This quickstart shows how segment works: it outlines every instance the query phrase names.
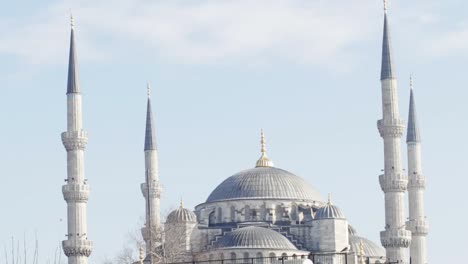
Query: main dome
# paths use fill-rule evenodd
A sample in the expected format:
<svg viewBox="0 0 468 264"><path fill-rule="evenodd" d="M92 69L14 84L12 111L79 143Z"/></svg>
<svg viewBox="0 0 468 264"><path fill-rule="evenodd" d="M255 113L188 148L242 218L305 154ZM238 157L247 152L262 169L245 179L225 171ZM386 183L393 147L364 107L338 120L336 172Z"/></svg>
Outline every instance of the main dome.
<svg viewBox="0 0 468 264"><path fill-rule="evenodd" d="M242 171L228 178L215 188L206 201L207 203L220 201L233 200L266 199L293 200L297 200L310 202L315 201L321 201L321 197L318 191L301 178L285 170L274 167L256 167L254 168Z"/></svg>
<svg viewBox="0 0 468 264"><path fill-rule="evenodd" d="M244 227L233 231L226 234L219 240L214 244L214 248L218 249L233 248L253 248L257 249L262 248L272 249L291 250L297 250L297 248L285 237L279 233L270 229L264 228L262 227L250 226L248 227Z"/></svg>

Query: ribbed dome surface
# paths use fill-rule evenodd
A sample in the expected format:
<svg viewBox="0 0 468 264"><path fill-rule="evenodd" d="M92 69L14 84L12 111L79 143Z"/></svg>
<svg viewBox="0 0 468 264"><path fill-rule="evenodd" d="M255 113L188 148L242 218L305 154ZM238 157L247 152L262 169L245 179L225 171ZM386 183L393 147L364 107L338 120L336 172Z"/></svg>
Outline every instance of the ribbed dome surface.
<svg viewBox="0 0 468 264"><path fill-rule="evenodd" d="M355 235L350 235L349 238L349 243L351 247L351 251L356 252L354 253L359 254L361 240L362 242L364 252L364 256L369 257L385 257L386 255L385 249L382 247L373 242L368 239Z"/></svg>
<svg viewBox="0 0 468 264"><path fill-rule="evenodd" d="M273 167L257 167L255 168L242 171L228 178L223 182L211 193L206 202L211 202L227 200L244 199L281 199L292 200L321 201L320 193L301 178L287 171Z"/></svg>
<svg viewBox="0 0 468 264"><path fill-rule="evenodd" d="M341 218L341 219L345 218L344 215L340 209L336 206L329 203L328 204L318 209L315 216L315 219L324 219L337 218Z"/></svg>
<svg viewBox="0 0 468 264"><path fill-rule="evenodd" d="M225 248L241 248L264 249L271 249L294 250L298 249L285 237L279 233L273 230L261 227L251 226L238 229L226 234L219 240L213 246L218 249Z"/></svg>
<svg viewBox="0 0 468 264"><path fill-rule="evenodd" d="M169 223L196 223L197 221L196 215L190 210L185 208L179 207L179 208L171 212L168 216L166 222Z"/></svg>

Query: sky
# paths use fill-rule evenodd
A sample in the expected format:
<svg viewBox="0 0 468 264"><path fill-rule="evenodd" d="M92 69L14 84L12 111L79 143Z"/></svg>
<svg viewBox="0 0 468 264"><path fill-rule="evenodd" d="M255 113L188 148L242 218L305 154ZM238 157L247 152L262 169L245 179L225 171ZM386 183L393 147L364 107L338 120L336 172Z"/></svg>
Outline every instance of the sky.
<svg viewBox="0 0 468 264"><path fill-rule="evenodd" d="M66 177L66 154L59 135L66 129L66 88L71 9L75 18L76 40L83 98L84 125L90 136L85 155L86 177L92 189L88 207L88 237L95 243L90 263L100 263L113 258L130 243L129 234L139 232L144 212L144 200L139 188L144 179L144 155L143 150L146 103L146 81L151 82L160 166L160 178L164 188L161 211L164 216L177 206L181 197L189 209L204 202L214 188L230 175L253 166L260 155L259 130L264 128L268 144L268 154L277 166L299 175L320 191L324 198L329 193L359 234L379 243L379 233L384 227L384 203L378 180L383 164L383 145L375 123L381 116L380 69L383 16L383 5L381 0L326 1L320 0L166 0L115 0L33 1L20 0L3 3L0 12L0 110L1 130L0 143L1 211L0 246L9 252L12 242L26 245L28 259L32 259L37 238L41 263L53 262L66 232L66 204L60 191ZM460 0L424 0L402 1L392 0L389 6L389 16L399 88L401 118L407 119L409 92L409 76L413 73L416 104L422 140L423 171L427 178L426 209L430 225L428 241L430 263L458 263L465 257L467 205L463 202L467 184L466 169L468 93L464 85L468 55L468 2ZM402 152L406 165L406 147L403 143ZM4 261L6 253L1 249L0 260Z"/></svg>

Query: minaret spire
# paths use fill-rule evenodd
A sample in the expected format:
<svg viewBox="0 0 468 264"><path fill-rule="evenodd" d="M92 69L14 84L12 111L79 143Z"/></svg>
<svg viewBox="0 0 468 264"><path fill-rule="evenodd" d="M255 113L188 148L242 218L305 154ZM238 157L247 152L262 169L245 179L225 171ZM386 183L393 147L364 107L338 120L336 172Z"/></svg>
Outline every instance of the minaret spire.
<svg viewBox="0 0 468 264"><path fill-rule="evenodd" d="M382 52L381 77L381 80L388 79L395 79L395 71L393 55L393 48L392 50L390 31L387 12L388 12L388 4L387 0L384 0L384 22Z"/></svg>
<svg viewBox="0 0 468 264"><path fill-rule="evenodd" d="M424 195L426 183L426 178L422 172L421 147L421 143L416 115L416 110L413 85L413 77L410 80L410 99L408 123L407 138L407 149L409 181L408 185L409 213L409 221L406 222L407 228L412 234L412 239L410 247L410 255L413 264L427 264L427 254L426 237L429 229L425 213L424 202Z"/></svg>
<svg viewBox="0 0 468 264"><path fill-rule="evenodd" d="M261 156L257 162L256 163L256 167L270 167L274 166L273 163L268 157L266 153L266 142L264 132L262 128L261 131Z"/></svg>
<svg viewBox="0 0 468 264"><path fill-rule="evenodd" d="M151 89L149 81L147 84L147 106L146 121L146 125L145 140L144 149L145 151L150 150L155 150L157 149L156 142L156 137L154 129L153 121L153 117L151 103Z"/></svg>
<svg viewBox="0 0 468 264"><path fill-rule="evenodd" d="M156 145L156 140L154 123L151 105L151 89L148 81L147 88L147 107L146 118L145 141L144 147L145 163L145 182L141 184L141 190L145 200L146 221L145 226L141 229L143 238L146 245L146 252L151 264L156 247L161 243L160 237L161 233L160 229L160 200L162 192L162 187L159 180L158 161L158 153Z"/></svg>
<svg viewBox="0 0 468 264"><path fill-rule="evenodd" d="M407 137L406 142L420 142L420 135L417 121L416 110L415 102L414 97L413 81L413 77L411 75L410 80L410 96L409 113L408 118Z"/></svg>
<svg viewBox="0 0 468 264"><path fill-rule="evenodd" d="M380 233L381 242L386 251L387 261L392 263L409 264L408 249L411 239L411 232L406 230L405 201L405 193L407 189L408 179L403 170L401 152L401 138L403 134L405 125L403 120L400 119L397 84L393 56L387 11L387 1L384 1L384 20L382 54L381 77L382 105L382 113L383 117L378 122L378 127L380 135L383 139L384 147L384 174L379 176L379 180L381 188L385 196L385 230Z"/></svg>
<svg viewBox="0 0 468 264"><path fill-rule="evenodd" d="M67 153L67 175L66 184L62 186L62 191L64 198L67 203L67 223L68 229L67 236L67 240L62 241L63 250L68 259L68 264L87 264L90 255L92 251L92 242L88 240L87 219L87 203L89 196L90 188L84 174L84 151L88 141L87 132L83 130L82 121L82 97L78 77L78 67L77 67L73 19L71 19L71 30L70 49L68 79L67 90L67 131L62 133L62 141Z"/></svg>
<svg viewBox="0 0 468 264"><path fill-rule="evenodd" d="M75 41L74 30L75 32L75 24L73 16L71 14L70 19L71 32L70 39L69 61L68 72L67 94L74 93L80 93L79 76L78 71L76 54Z"/></svg>

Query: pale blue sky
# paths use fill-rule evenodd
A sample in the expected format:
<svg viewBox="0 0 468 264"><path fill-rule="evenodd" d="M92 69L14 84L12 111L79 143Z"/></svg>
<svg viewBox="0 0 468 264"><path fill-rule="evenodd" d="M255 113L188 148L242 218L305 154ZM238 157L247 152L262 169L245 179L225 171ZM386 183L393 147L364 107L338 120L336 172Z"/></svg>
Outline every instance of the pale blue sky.
<svg viewBox="0 0 468 264"><path fill-rule="evenodd" d="M259 130L263 127L267 136L269 155L277 166L302 176L325 196L329 192L359 233L377 242L384 225L383 196L377 181L383 164L382 143L375 122L382 117L379 79L383 13L381 0L326 1L314 0L269 1L265 0L207 0L181 1L116 0L32 1L19 0L3 3L0 13L0 118L2 122L0 168L3 189L0 193L1 220L0 247L9 246L11 235L20 240L26 234L30 255L33 250L33 236L37 232L42 263L53 257L58 244L65 238L66 205L62 197L61 186L66 175L66 158L59 134L66 129L65 100L69 38L69 8L74 12L81 84L84 95L84 123L90 138L86 154L86 175L92 188L88 211L89 237L95 245L91 263L99 263L107 257L113 257L127 242L126 234L140 227L145 203L138 187L144 179L143 145L147 80L152 82L160 162L160 177L165 189L162 202L163 215L176 206L181 196L189 208L205 201L210 193L222 180L241 170L252 167L259 156ZM403 1L393 0L390 5L390 20L399 84L401 117L407 119L409 74L414 73L417 108L423 141L423 168L428 179L427 212L430 221L429 258L431 263L458 263L465 258L467 206L463 198L468 182L466 178L468 93L464 84L468 57L468 4L461 0L425 0Z"/></svg>

